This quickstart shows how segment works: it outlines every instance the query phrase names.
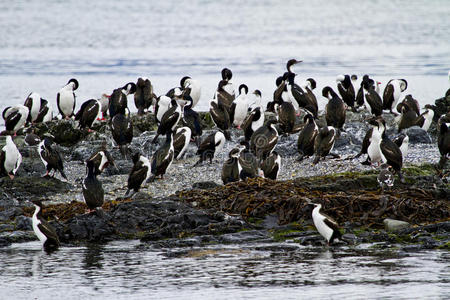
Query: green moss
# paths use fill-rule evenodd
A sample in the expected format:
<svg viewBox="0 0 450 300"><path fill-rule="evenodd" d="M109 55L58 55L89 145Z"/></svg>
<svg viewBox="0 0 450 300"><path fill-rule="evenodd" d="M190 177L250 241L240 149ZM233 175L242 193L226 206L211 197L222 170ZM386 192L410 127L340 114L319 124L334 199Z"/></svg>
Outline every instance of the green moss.
<svg viewBox="0 0 450 300"><path fill-rule="evenodd" d="M426 176L433 175L437 172L436 171L435 167L431 164L430 164L424 163L426 164L421 164L421 165L404 167L402 170L403 174L407 176Z"/></svg>
<svg viewBox="0 0 450 300"><path fill-rule="evenodd" d="M450 250L450 241L448 242L444 243L446 244L441 245L438 247L436 248L439 249Z"/></svg>

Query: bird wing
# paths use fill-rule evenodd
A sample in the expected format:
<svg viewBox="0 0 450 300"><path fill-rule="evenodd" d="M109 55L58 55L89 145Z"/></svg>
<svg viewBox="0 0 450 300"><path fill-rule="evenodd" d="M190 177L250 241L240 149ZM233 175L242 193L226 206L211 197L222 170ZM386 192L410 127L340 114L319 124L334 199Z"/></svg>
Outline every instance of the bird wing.
<svg viewBox="0 0 450 300"><path fill-rule="evenodd" d="M394 100L394 95L393 97L394 92L394 88L392 84L388 84L385 88L383 94L383 109L390 109L392 104Z"/></svg>
<svg viewBox="0 0 450 300"><path fill-rule="evenodd" d="M391 165L396 171L400 170L402 166L402 154L400 149L392 140L385 138L383 138L380 144L380 149L385 157L387 161L387 164Z"/></svg>
<svg viewBox="0 0 450 300"><path fill-rule="evenodd" d="M366 95L366 99L371 108L372 114L378 116L382 114L383 107L383 103L381 98L377 92L373 89L370 89Z"/></svg>
<svg viewBox="0 0 450 300"><path fill-rule="evenodd" d="M59 239L57 234L53 227L47 222L46 221L41 219L39 224L38 225L39 230L49 239L51 239L57 242L59 246Z"/></svg>
<svg viewBox="0 0 450 300"><path fill-rule="evenodd" d="M241 126L241 127L245 133L246 129L247 130L248 127L249 129L253 121L253 119L255 116L255 111L252 112L248 115L246 117Z"/></svg>
<svg viewBox="0 0 450 300"><path fill-rule="evenodd" d="M334 231L339 231L339 228L337 222L335 221L330 217L322 213L321 214L325 216L324 223Z"/></svg>
<svg viewBox="0 0 450 300"><path fill-rule="evenodd" d="M6 171L4 167L4 163L6 159L6 155L5 150L2 149L0 152L0 162L2 162L0 166L0 174L5 173L4 175L8 175L6 173Z"/></svg>

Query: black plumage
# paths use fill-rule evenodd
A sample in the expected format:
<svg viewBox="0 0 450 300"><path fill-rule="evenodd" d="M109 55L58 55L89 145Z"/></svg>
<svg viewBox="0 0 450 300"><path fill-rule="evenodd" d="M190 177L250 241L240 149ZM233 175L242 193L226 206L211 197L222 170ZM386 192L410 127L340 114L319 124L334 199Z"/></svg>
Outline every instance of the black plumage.
<svg viewBox="0 0 450 300"><path fill-rule="evenodd" d="M84 102L75 116L75 120L79 121L79 126L82 130L83 129L87 127L90 131L94 122L99 114L101 107L101 105L99 101L95 99L91 99Z"/></svg>
<svg viewBox="0 0 450 300"><path fill-rule="evenodd" d="M241 150L239 156L239 163L242 169L239 174L240 178L240 179L244 180L248 178L253 178L258 177L259 173L259 165L258 161L255 156L250 150L248 141L245 140L240 143L241 145Z"/></svg>
<svg viewBox="0 0 450 300"><path fill-rule="evenodd" d="M106 144L102 144L102 146L89 157L86 161L86 164L88 161L92 161L94 165L94 174L97 175L101 174L105 168L106 168L110 165L113 165L117 170L117 167L113 158L110 153L106 148Z"/></svg>
<svg viewBox="0 0 450 300"><path fill-rule="evenodd" d="M200 164L207 159L209 159L212 164L212 160L217 152L222 148L225 142L225 137L223 133L219 131L209 134L199 145L196 154L200 157L199 161L194 165L196 165Z"/></svg>
<svg viewBox="0 0 450 300"><path fill-rule="evenodd" d="M220 130L222 130L227 140L231 140L231 135L230 137L229 129L231 128L231 124L228 110L222 102L217 103L213 101L211 101L210 106L210 110L209 110L211 118L213 119L213 121Z"/></svg>
<svg viewBox="0 0 450 300"><path fill-rule="evenodd" d="M43 207L41 200L33 200L32 202L35 206L35 211L32 218L32 223L33 229L36 235L43 244L43 247L46 252L49 253L58 249L60 245L60 242L57 234L55 230L45 219L42 215L42 211Z"/></svg>
<svg viewBox="0 0 450 300"><path fill-rule="evenodd" d="M346 104L349 107L353 110L355 110L355 101L356 99L355 90L351 80L350 75L341 75L337 77L337 85L338 91L342 98L342 99Z"/></svg>
<svg viewBox="0 0 450 300"><path fill-rule="evenodd" d="M250 140L250 148L253 153L255 153L256 157L261 160L267 158L270 153L272 152L276 145L278 140L278 133L276 127L275 129L276 120L270 119L267 122L267 123L254 132Z"/></svg>
<svg viewBox="0 0 450 300"><path fill-rule="evenodd" d="M407 105L403 103L400 104L401 110L400 108L401 113L400 120L398 124L398 132L401 132L402 130L416 125L416 123L418 116L415 111L416 110L411 109L410 106Z"/></svg>
<svg viewBox="0 0 450 300"><path fill-rule="evenodd" d="M236 182L240 180L240 176L241 168L239 161L240 149L238 148L233 148L229 153L229 158L224 162L221 173L221 178L224 184L227 184L232 182Z"/></svg>
<svg viewBox="0 0 450 300"><path fill-rule="evenodd" d="M233 94L228 93L224 88L228 83L228 81L226 80L221 80L218 85L218 87L216 93L217 102L227 109L227 110L230 115L231 110L231 106L233 102L235 99L235 95Z"/></svg>
<svg viewBox="0 0 450 300"><path fill-rule="evenodd" d="M398 145L396 144L386 135L385 124L384 120L380 119L379 118L378 122L383 123L384 129L382 133L382 138L380 144L380 150L384 157L385 157L386 163L392 167L395 173L397 173L401 181L404 182L401 172L403 161L402 153Z"/></svg>
<svg viewBox="0 0 450 300"><path fill-rule="evenodd" d="M136 91L134 94L134 101L135 105L138 110L138 115L143 115L146 109L147 110L148 110L152 103L153 99L153 87L149 79L145 78L145 79L140 77L137 81L136 86Z"/></svg>
<svg viewBox="0 0 450 300"><path fill-rule="evenodd" d="M270 178L268 179L276 180L278 176L281 166L281 156L275 151L273 151L266 159L261 162L260 168L265 178Z"/></svg>
<svg viewBox="0 0 450 300"><path fill-rule="evenodd" d="M192 109L192 100L190 100L188 105L184 106L183 115L182 119L183 124L191 129L191 136L195 139L199 137L203 134L203 131L201 123L201 119L199 115L196 111Z"/></svg>
<svg viewBox="0 0 450 300"><path fill-rule="evenodd" d="M129 82L131 83L128 83L124 86L120 88L115 89L110 96L110 100L109 111L110 117L112 118L117 114L125 114L125 112L128 107L128 103L127 96L130 94L134 94L136 90L136 86L133 82Z"/></svg>
<svg viewBox="0 0 450 300"><path fill-rule="evenodd" d="M46 137L39 145L39 152L41 159L44 164L46 168L46 172L45 176L49 175L50 171L54 170L54 172L59 171L62 177L68 180L64 172L64 168L62 159L60 153L53 147L53 143L50 139Z"/></svg>
<svg viewBox="0 0 450 300"><path fill-rule="evenodd" d="M97 178L95 165L93 160L88 160L86 163L87 172L87 176L83 181L82 187L82 191L84 199L89 211L95 210L98 207L102 207L104 200L104 191L101 182Z"/></svg>
<svg viewBox="0 0 450 300"><path fill-rule="evenodd" d="M380 96L375 90L375 86L368 80L364 81L364 79L362 83L364 90L364 96L369 106L371 114L375 116L381 116L383 109L383 104L382 100Z"/></svg>
<svg viewBox="0 0 450 300"><path fill-rule="evenodd" d="M181 110L176 100L172 99L171 101L171 105L172 105L164 114L158 127L157 132L152 142L152 143L156 143L159 136L160 135L164 135L168 133L169 132L174 132L175 130L176 125L177 125L181 118Z"/></svg>
<svg viewBox="0 0 450 300"><path fill-rule="evenodd" d="M112 135L114 140L119 147L122 155L125 159L128 155L128 144L130 144L133 138L133 125L131 119L123 113L118 113L120 114L115 114L110 123Z"/></svg>
<svg viewBox="0 0 450 300"><path fill-rule="evenodd" d="M325 158L330 153L334 146L336 138L336 130L334 127L330 126L324 126L324 127L320 129L314 143L314 149L315 157L313 163L313 164L317 164L321 158Z"/></svg>
<svg viewBox="0 0 450 300"><path fill-rule="evenodd" d="M420 109L419 102L415 99L412 97L413 96L409 94L405 96L405 98L401 101L403 102L398 103L396 108L399 113L401 113L401 111L402 107L406 105L407 106L409 110L413 110L417 115L420 115Z"/></svg>
<svg viewBox="0 0 450 300"><path fill-rule="evenodd" d="M314 145L315 139L319 132L319 128L315 122L314 118L311 114L307 114L304 118L305 125L299 134L297 144L297 148L300 156L298 160L302 160L305 157L312 156L314 153Z"/></svg>
<svg viewBox="0 0 450 300"><path fill-rule="evenodd" d="M132 156L133 166L128 177L128 188L125 194L125 198L131 197L134 193L138 192L142 184L146 179L150 178L150 174L151 168L149 160L144 156L143 156L138 152Z"/></svg>
<svg viewBox="0 0 450 300"><path fill-rule="evenodd" d="M250 141L250 139L254 131L252 127L252 123L261 120L262 123L264 121L260 118L264 118L263 113L261 110L261 107L257 107L251 111L246 117L244 121L241 126L241 128L244 132L244 137L246 141Z"/></svg>
<svg viewBox="0 0 450 300"><path fill-rule="evenodd" d="M159 175L162 179L167 170L173 162L174 156L173 135L174 134L170 131L166 133L166 140L164 144L153 154L151 162L151 177L147 180L152 181Z"/></svg>
<svg viewBox="0 0 450 300"><path fill-rule="evenodd" d="M318 117L318 104L317 99L313 92L313 91L316 87L316 82L313 78L309 78L305 81L308 83L309 81L309 85L307 84L305 85L304 90L306 94L308 104L305 108L306 111L310 113L317 119Z"/></svg>
<svg viewBox="0 0 450 300"><path fill-rule="evenodd" d="M440 160L438 165L440 169L443 169L448 158L450 153L450 132L449 128L448 123L450 123L450 113L446 113L448 114L441 116L438 122L438 146L441 156Z"/></svg>
<svg viewBox="0 0 450 300"><path fill-rule="evenodd" d="M322 95L328 99L328 103L325 108L325 118L328 126L332 126L339 130L343 131L343 126L345 122L346 116L345 108L344 103L334 91L332 88L327 86L322 91Z"/></svg>
<svg viewBox="0 0 450 300"><path fill-rule="evenodd" d="M191 137L191 129L188 127L181 127L180 129L179 127L173 137L174 155L175 159L181 159L185 152L187 147L189 144Z"/></svg>
<svg viewBox="0 0 450 300"><path fill-rule="evenodd" d="M46 99L42 99L41 97L41 104L39 113L35 121L35 123L39 123L44 122L45 119L51 119L52 117L52 115L47 116L47 115L52 113L52 111L50 107L48 106L48 102Z"/></svg>

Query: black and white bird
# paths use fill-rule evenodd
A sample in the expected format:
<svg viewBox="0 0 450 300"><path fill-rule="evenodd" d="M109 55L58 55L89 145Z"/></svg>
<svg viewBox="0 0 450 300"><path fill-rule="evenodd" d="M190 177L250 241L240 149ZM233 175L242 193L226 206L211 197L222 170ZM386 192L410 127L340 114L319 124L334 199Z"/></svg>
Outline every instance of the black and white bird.
<svg viewBox="0 0 450 300"><path fill-rule="evenodd" d="M328 126L332 126L337 129L343 131L343 127L345 122L346 116L346 112L344 103L334 91L331 87L327 86L328 87L323 88L322 93L323 96L329 100L325 107L325 118Z"/></svg>
<svg viewBox="0 0 450 300"><path fill-rule="evenodd" d="M305 157L313 156L314 152L314 143L317 136L319 132L319 128L314 119L314 117L310 114L305 114L304 121L305 125L299 134L297 144L297 148L300 156L298 160L302 160Z"/></svg>
<svg viewBox="0 0 450 300"><path fill-rule="evenodd" d="M136 92L136 84L132 82L129 82L124 86L120 88L115 89L112 93L110 97L109 112L111 118L112 118L117 114L125 114L126 109L128 109L128 98L127 100L128 95L133 94Z"/></svg>
<svg viewBox="0 0 450 300"><path fill-rule="evenodd" d="M54 228L43 218L42 213L43 206L41 200L33 200L32 202L35 207L35 211L32 217L32 224L33 230L36 235L43 245L44 250L47 252L51 252L56 250L60 247L60 242L57 234Z"/></svg>
<svg viewBox="0 0 450 300"><path fill-rule="evenodd" d="M438 122L438 148L441 155L441 157L438 165L441 170L443 170L445 166L446 162L449 157L450 151L450 129L449 131L450 123L450 112L445 115L441 116Z"/></svg>
<svg viewBox="0 0 450 300"><path fill-rule="evenodd" d="M413 109L408 105L404 103L400 103L397 107L398 109L400 106L400 111L401 113L400 118L398 124L398 132L400 132L405 129L409 128L416 125L417 124L418 116L415 110Z"/></svg>
<svg viewBox="0 0 450 300"><path fill-rule="evenodd" d="M229 130L231 127L230 119L228 110L226 106L221 102L217 102L213 100L213 101L210 102L210 110L209 110L211 118L218 128L224 133L225 137L227 140L231 140L231 136Z"/></svg>
<svg viewBox="0 0 450 300"><path fill-rule="evenodd" d="M95 99L91 99L86 101L81 105L81 106L79 110L75 115L75 120L80 122L79 123L79 129L83 129L87 127L89 131L93 131L91 129L94 123L101 115L101 102Z"/></svg>
<svg viewBox="0 0 450 300"><path fill-rule="evenodd" d="M244 132L244 136L246 141L250 141L252 134L258 129L264 125L264 112L262 107L260 106L256 106L245 119L241 126ZM260 96L260 94L259 90L256 90L255 93L259 93Z"/></svg>
<svg viewBox="0 0 450 300"><path fill-rule="evenodd" d="M332 154L331 152L334 146L337 137L337 133L336 129L332 126L323 126L319 131L315 139L314 144L314 152L315 156L313 164L317 164L321 158L325 158L329 154L335 157L338 157Z"/></svg>
<svg viewBox="0 0 450 300"><path fill-rule="evenodd" d="M99 175L110 165L114 166L117 170L118 169L113 158L110 153L106 148L106 144L103 144L100 148L91 155L86 161L86 163L91 160L94 164L94 173L95 175Z"/></svg>
<svg viewBox="0 0 450 300"><path fill-rule="evenodd" d="M63 118L68 119L73 116L76 104L76 97L74 91L80 86L77 80L72 78L68 82L57 94L57 105L59 112Z"/></svg>
<svg viewBox="0 0 450 300"><path fill-rule="evenodd" d="M383 194L385 186L389 188L393 186L394 182L394 175L392 172L392 168L390 165L386 164L382 164L380 167L380 172L378 176L377 175L377 180L381 188L381 191Z"/></svg>
<svg viewBox="0 0 450 300"><path fill-rule="evenodd" d="M263 160L267 158L271 154L275 147L277 143L279 134L275 126L277 121L273 119L269 119L266 124L261 127L254 132L250 140L250 147L251 151L255 154L258 159Z"/></svg>
<svg viewBox="0 0 450 300"><path fill-rule="evenodd" d="M192 100L192 109L196 106L200 99L201 95L201 87L200 83L196 80L188 76L184 76L180 81L180 85L183 91L184 95L189 96Z"/></svg>
<svg viewBox="0 0 450 300"><path fill-rule="evenodd" d="M192 108L192 99L191 101L189 97L189 100L187 100L187 104L183 106L183 112L181 120L184 126L188 126L191 130L191 136L194 140L198 142L199 138L202 136L203 132L200 115L194 110Z"/></svg>
<svg viewBox="0 0 450 300"><path fill-rule="evenodd" d="M207 159L212 163L213 158L221 151L226 141L225 136L220 130L209 135L202 141L198 147L196 154L200 156L199 161L194 165L198 165L202 163Z"/></svg>
<svg viewBox="0 0 450 300"><path fill-rule="evenodd" d="M27 133L24 139L24 143L28 146L32 147L33 146L39 145L39 144L41 141L40 137L36 134L35 133L33 128L31 127L30 126L27 130Z"/></svg>
<svg viewBox="0 0 450 300"><path fill-rule="evenodd" d="M114 140L119 147L121 153L124 158L127 158L128 154L128 144L132 143L133 135L133 125L131 119L124 113L118 113L112 118L110 123L112 135ZM129 113L128 108L125 110Z"/></svg>
<svg viewBox="0 0 450 300"><path fill-rule="evenodd" d="M354 155L353 159L359 158L362 154L368 154L368 148L371 143L372 136L373 132L373 130L378 130L378 123L374 120L379 117L373 117L368 120L369 125L371 125L371 126L366 132L365 136L364 136L360 152L355 156ZM366 159L362 164L365 165L369 165L371 164L370 160L370 156L368 155Z"/></svg>
<svg viewBox="0 0 450 300"><path fill-rule="evenodd" d="M414 99L411 94L407 94L401 102L397 104L396 110L400 113L401 113L401 111L402 107L406 105L409 110L413 110L416 114L418 117L420 114L420 108L418 100Z"/></svg>
<svg viewBox="0 0 450 300"><path fill-rule="evenodd" d="M101 116L100 120L105 120L105 118L107 114L109 108L110 102L110 97L112 96L105 94L107 93L103 93L99 99L97 100L100 102L101 106Z"/></svg>
<svg viewBox="0 0 450 300"><path fill-rule="evenodd" d="M52 177L58 170L62 177L67 180L67 178L64 172L64 168L62 159L60 153L54 148L51 140L47 137L40 142L38 151L39 151L40 156L43 163L46 168L46 172L43 177L48 176L51 171L54 170Z"/></svg>
<svg viewBox="0 0 450 300"><path fill-rule="evenodd" d="M240 175L242 170L242 166L241 166L239 161L240 153L242 149L240 148L233 148L229 153L229 157L224 163L222 167L221 176L221 177L223 184L227 184L232 182L236 182L240 180Z"/></svg>
<svg viewBox="0 0 450 300"><path fill-rule="evenodd" d="M422 128L423 130L428 131L428 130L432 123L434 115L434 110L429 106L431 105L427 105L425 106L426 110L416 119L416 125Z"/></svg>
<svg viewBox="0 0 450 300"><path fill-rule="evenodd" d="M264 178L268 178L273 180L277 180L281 167L281 156L275 151L273 151L268 157L261 162L260 168L264 177Z"/></svg>
<svg viewBox="0 0 450 300"><path fill-rule="evenodd" d="M52 107L48 105L48 101L44 99L41 98L40 100L41 100L40 110L37 118L35 121L35 123L46 123L52 121L53 117L53 111Z"/></svg>
<svg viewBox="0 0 450 300"><path fill-rule="evenodd" d="M3 111L2 115L5 122L5 128L7 132L11 134L16 135L17 132L25 126L29 113L29 108L23 105L16 105L14 106L5 108Z"/></svg>
<svg viewBox="0 0 450 300"><path fill-rule="evenodd" d="M235 96L235 92L233 84L231 81L233 75L231 70L227 68L223 68L221 72L222 80L226 82L224 83L227 83L222 86L223 90L229 94L230 96L234 98Z"/></svg>
<svg viewBox="0 0 450 300"><path fill-rule="evenodd" d="M341 234L337 222L330 217L320 211L323 205L320 204L313 204L314 208L312 212L312 218L315 226L318 231L327 241L328 245L332 244L336 239L341 239Z"/></svg>
<svg viewBox="0 0 450 300"><path fill-rule="evenodd" d="M381 116L383 109L383 102L380 96L377 92L373 83L373 81L363 79L362 84L363 89L364 97L369 106L369 112L375 116Z"/></svg>
<svg viewBox="0 0 450 300"><path fill-rule="evenodd" d="M160 95L162 96L158 97L155 106L155 115L157 124L160 124L163 116L169 109L171 107L171 103L172 99L169 97L164 95Z"/></svg>
<svg viewBox="0 0 450 300"><path fill-rule="evenodd" d="M93 160L88 160L86 163L87 175L83 181L82 186L82 193L89 212L95 211L97 207L102 207L104 200L104 191L101 182L97 178L96 172L96 168L95 164Z"/></svg>
<svg viewBox="0 0 450 300"><path fill-rule="evenodd" d="M230 110L230 120L233 126L237 127L240 130L241 126L247 115L250 103L250 101L248 97L248 89L247 85L243 84L242 83L239 87L239 94L235 99L231 105Z"/></svg>
<svg viewBox="0 0 450 300"><path fill-rule="evenodd" d="M28 96L24 103L24 106L28 107L29 110L29 114L27 118L27 122L34 123L35 123L38 117L40 111L41 105L41 98L39 94L35 92L31 92Z"/></svg>
<svg viewBox="0 0 450 300"><path fill-rule="evenodd" d="M290 134L293 130L295 124L296 116L296 110L292 102L288 100L288 94L286 82L281 76L276 79L276 85L277 87L273 94L274 111L277 115L280 128L282 132L286 134Z"/></svg>
<svg viewBox="0 0 450 300"><path fill-rule="evenodd" d="M355 91L350 75L344 75L340 74L342 75L338 75L336 79L338 91L346 105L354 111L355 111L355 102L356 96Z"/></svg>
<svg viewBox="0 0 450 300"><path fill-rule="evenodd" d="M166 140L164 144L153 154L151 162L151 177L146 181L153 182L158 175L162 180L164 175L172 164L175 154L173 140L173 135L172 131L166 132Z"/></svg>
<svg viewBox="0 0 450 300"><path fill-rule="evenodd" d="M403 159L405 159L407 155L409 147L409 139L408 135L404 134L400 134L393 140L395 144L399 147L402 154Z"/></svg>
<svg viewBox="0 0 450 300"><path fill-rule="evenodd" d="M151 174L151 167L149 159L138 152L132 156L133 166L128 177L128 187L127 191L124 196L125 198L129 198L139 191L142 184L143 183L150 178Z"/></svg>
<svg viewBox="0 0 450 300"><path fill-rule="evenodd" d="M261 172L259 166L259 162L253 153L250 151L249 142L245 140L240 142L240 148L239 163L241 167L240 175L240 179L245 180L248 178L255 178L261 175Z"/></svg>
<svg viewBox="0 0 450 300"><path fill-rule="evenodd" d="M134 101L135 105L138 110L138 115L142 115L149 109L153 102L154 98L153 87L150 80L146 78L139 77L136 84L136 90L134 94Z"/></svg>
<svg viewBox="0 0 450 300"><path fill-rule="evenodd" d="M226 108L228 113L230 114L232 104L235 99L235 95L234 88L229 86L229 82L225 80L221 80L218 85L218 87L215 93L213 101L216 101L218 105L219 104ZM232 94L229 93L231 89L232 89Z"/></svg>
<svg viewBox="0 0 450 300"><path fill-rule="evenodd" d="M8 135L6 138L6 143L1 150L0 155L0 176L9 176L12 181L22 161L22 156L13 141L12 136Z"/></svg>
<svg viewBox="0 0 450 300"><path fill-rule="evenodd" d="M389 112L395 114L392 110L396 107L397 104L400 99L402 94L407 88L407 81L404 79L391 79L386 86L383 93L383 110L389 110Z"/></svg>
<svg viewBox="0 0 450 300"><path fill-rule="evenodd" d="M174 132L175 128L182 117L182 111L180 106L175 99L171 99L171 107L166 111L162 117L160 122L155 136L153 140L152 139L152 143L156 143L159 136L160 135L165 135L170 132Z"/></svg>
<svg viewBox="0 0 450 300"><path fill-rule="evenodd" d="M316 81L312 78L308 78L300 85L306 95L308 104L305 108L304 108L306 112L312 114L317 120L318 116L318 104L317 99L313 92L313 91L316 87Z"/></svg>
<svg viewBox="0 0 450 300"><path fill-rule="evenodd" d="M181 127L177 129L175 133L173 138L174 154L175 159L179 160L183 157L186 151L188 146L191 139L191 130L190 128L185 126L186 127Z"/></svg>

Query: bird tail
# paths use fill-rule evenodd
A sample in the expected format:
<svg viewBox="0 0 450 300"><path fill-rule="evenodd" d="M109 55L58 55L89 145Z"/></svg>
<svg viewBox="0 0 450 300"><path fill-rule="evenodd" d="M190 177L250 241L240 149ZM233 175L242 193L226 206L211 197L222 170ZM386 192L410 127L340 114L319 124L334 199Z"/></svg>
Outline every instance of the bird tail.
<svg viewBox="0 0 450 300"><path fill-rule="evenodd" d="M122 155L122 156L125 160L127 157L128 152L128 148L127 145L120 145L120 151Z"/></svg>

